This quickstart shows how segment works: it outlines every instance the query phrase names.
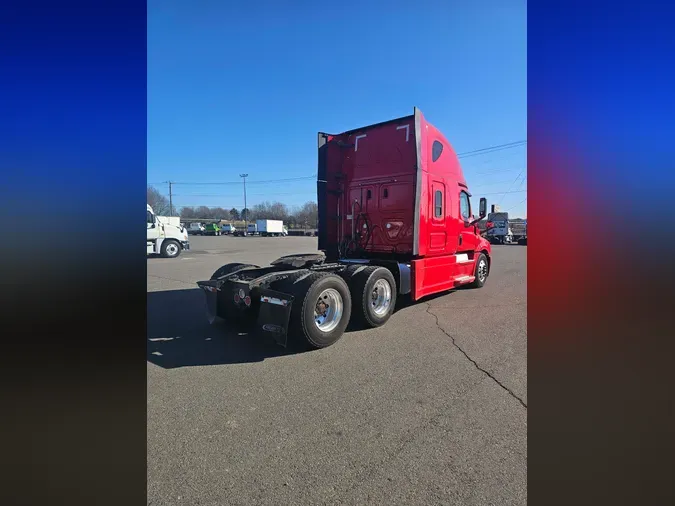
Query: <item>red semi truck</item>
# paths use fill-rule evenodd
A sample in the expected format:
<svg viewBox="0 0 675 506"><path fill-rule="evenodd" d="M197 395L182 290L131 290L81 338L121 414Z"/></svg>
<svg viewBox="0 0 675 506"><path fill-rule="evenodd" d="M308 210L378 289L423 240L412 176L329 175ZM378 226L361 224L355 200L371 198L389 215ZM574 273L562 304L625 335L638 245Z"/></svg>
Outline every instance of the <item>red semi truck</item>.
<svg viewBox="0 0 675 506"><path fill-rule="evenodd" d="M265 267L250 264L230 263L219 268L208 280L197 283L206 293L209 322L213 323L217 318L251 324L261 333L271 335L283 346L287 345L289 335L298 337L311 348L322 348L333 344L341 337L350 320L357 319L367 327L381 326L391 317L398 295L409 295L413 300L462 286L483 287L491 270L491 245L479 233L476 223L487 215L487 201L481 197L479 215L473 217L469 191L455 151L440 131L427 121L416 107L412 115L338 134L318 133L318 164L319 252L281 257Z"/></svg>

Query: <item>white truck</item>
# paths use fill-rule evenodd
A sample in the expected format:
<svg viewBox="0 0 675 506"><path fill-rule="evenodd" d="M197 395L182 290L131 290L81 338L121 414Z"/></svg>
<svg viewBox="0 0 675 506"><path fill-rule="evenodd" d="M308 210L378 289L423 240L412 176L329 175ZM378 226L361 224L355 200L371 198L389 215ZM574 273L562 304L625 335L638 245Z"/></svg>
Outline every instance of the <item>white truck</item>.
<svg viewBox="0 0 675 506"><path fill-rule="evenodd" d="M282 220L275 220L261 219L256 221L256 225L257 231L260 235L265 236L284 236L288 235L288 231L284 225Z"/></svg>
<svg viewBox="0 0 675 506"><path fill-rule="evenodd" d="M493 212L488 215L486 225L486 238L493 244L511 244L516 243L526 245L527 229L526 220L518 219L510 219L508 212Z"/></svg>
<svg viewBox="0 0 675 506"><path fill-rule="evenodd" d="M201 223L197 223L193 222L192 224L191 222L188 229L191 235L203 235L205 231L205 227Z"/></svg>
<svg viewBox="0 0 675 506"><path fill-rule="evenodd" d="M160 221L165 224L168 224L174 226L178 228L182 227L182 225L179 217L160 216L156 216L156 218Z"/></svg>
<svg viewBox="0 0 675 506"><path fill-rule="evenodd" d="M172 217L156 216L151 206L147 204L147 255L157 254L167 258L174 258L178 256L182 250L189 250L189 244L188 233L186 229L180 225L180 219L177 217Z"/></svg>
<svg viewBox="0 0 675 506"><path fill-rule="evenodd" d="M221 233L227 235L231 235L235 234L237 230L235 226L232 224L223 224L221 227Z"/></svg>

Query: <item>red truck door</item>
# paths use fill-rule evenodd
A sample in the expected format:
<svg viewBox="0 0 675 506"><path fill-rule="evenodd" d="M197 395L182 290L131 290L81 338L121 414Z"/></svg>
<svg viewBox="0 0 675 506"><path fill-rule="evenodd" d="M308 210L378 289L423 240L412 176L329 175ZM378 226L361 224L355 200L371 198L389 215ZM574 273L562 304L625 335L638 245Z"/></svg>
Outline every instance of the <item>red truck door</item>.
<svg viewBox="0 0 675 506"><path fill-rule="evenodd" d="M459 196L459 217L460 231L457 252L472 252L476 249L479 239L476 234L475 227L470 224L472 217L469 194L464 190L460 189Z"/></svg>
<svg viewBox="0 0 675 506"><path fill-rule="evenodd" d="M448 212L446 187L443 182L434 180L431 184L431 198L429 203L430 209L428 253L431 255L438 254L449 253L448 248L453 249L454 241L451 232L453 228L448 222L451 221L451 213Z"/></svg>

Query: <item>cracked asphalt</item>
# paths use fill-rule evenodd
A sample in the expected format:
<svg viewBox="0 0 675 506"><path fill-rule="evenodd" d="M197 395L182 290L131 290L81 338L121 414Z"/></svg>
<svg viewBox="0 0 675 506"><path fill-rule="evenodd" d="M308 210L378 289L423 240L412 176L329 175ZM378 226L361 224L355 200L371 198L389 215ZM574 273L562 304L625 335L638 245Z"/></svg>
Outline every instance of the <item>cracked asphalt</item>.
<svg viewBox="0 0 675 506"><path fill-rule="evenodd" d="M148 504L222 505L227 504L481 504L492 505L527 504L527 409L526 246L496 246L493 250L493 269L484 288L477 290L462 289L412 303L401 299L397 311L382 329L350 330L331 348L305 353L294 353L220 325L208 326L196 280L207 279L218 266L231 261L264 264L284 254L316 251L316 238L264 238L192 237L192 250L173 260L148 258Z"/></svg>

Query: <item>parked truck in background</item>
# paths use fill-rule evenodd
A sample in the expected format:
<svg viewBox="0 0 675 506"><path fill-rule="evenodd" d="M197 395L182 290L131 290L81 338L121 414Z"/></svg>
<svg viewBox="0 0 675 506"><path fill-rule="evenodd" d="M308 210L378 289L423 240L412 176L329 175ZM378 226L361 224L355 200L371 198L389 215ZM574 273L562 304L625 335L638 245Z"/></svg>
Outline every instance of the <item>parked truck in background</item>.
<svg viewBox="0 0 675 506"><path fill-rule="evenodd" d="M209 223L204 226L204 227L203 235L218 236L222 235L221 234L221 229L219 225L215 223Z"/></svg>
<svg viewBox="0 0 675 506"><path fill-rule="evenodd" d="M166 258L173 258L178 256L182 250L189 250L189 244L188 233L186 229L180 225L180 220L176 217L170 217L156 216L151 206L147 204L147 255L155 254L160 255Z"/></svg>
<svg viewBox="0 0 675 506"><path fill-rule="evenodd" d="M188 230L190 234L195 235L203 235L205 230L205 226L200 223L192 222L194 223L190 223Z"/></svg>
<svg viewBox="0 0 675 506"><path fill-rule="evenodd" d="M288 235L288 231L284 225L282 220L276 220L260 219L256 221L256 228L258 233L263 236L275 236L275 237Z"/></svg>
<svg viewBox="0 0 675 506"><path fill-rule="evenodd" d="M527 220L523 220L522 225L523 228L521 233L518 237L517 241L519 245L527 245Z"/></svg>
<svg viewBox="0 0 675 506"><path fill-rule="evenodd" d="M223 224L221 228L221 233L225 235L230 235L235 234L237 230L235 226L232 224Z"/></svg>
<svg viewBox="0 0 675 506"><path fill-rule="evenodd" d="M257 223L249 223L247 226L246 235L250 235L248 236L254 235L258 235Z"/></svg>
<svg viewBox="0 0 675 506"><path fill-rule="evenodd" d="M486 226L487 230L485 236L491 244L510 244L517 243L521 244L521 240L526 236L526 225L524 220L512 219L510 221L508 212L493 212L488 215Z"/></svg>
<svg viewBox="0 0 675 506"><path fill-rule="evenodd" d="M208 320L213 323L217 318L254 326L257 332L274 337L278 344L286 346L291 335L310 348L322 348L334 344L343 334L350 320L357 320L365 327L377 327L386 323L393 313L398 296L410 296L414 302L429 295L464 286L482 287L489 276L491 264L491 245L478 233L477 222L487 215L487 200L480 198L479 216L473 217L469 190L455 151L445 137L415 108L412 115L338 134L318 133L318 166L317 183L319 222L318 252L285 256L264 267L242 263L225 264L213 273L210 279L196 283L205 292Z"/></svg>

